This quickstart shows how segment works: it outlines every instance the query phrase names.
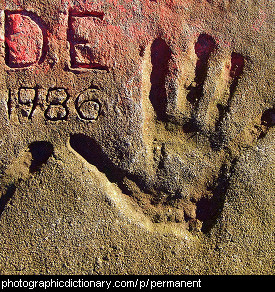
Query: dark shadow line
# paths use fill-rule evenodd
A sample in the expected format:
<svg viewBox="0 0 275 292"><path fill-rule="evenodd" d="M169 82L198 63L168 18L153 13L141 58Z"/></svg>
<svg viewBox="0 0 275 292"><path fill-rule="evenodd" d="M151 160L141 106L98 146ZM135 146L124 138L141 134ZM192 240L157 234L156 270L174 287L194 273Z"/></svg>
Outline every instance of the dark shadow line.
<svg viewBox="0 0 275 292"><path fill-rule="evenodd" d="M6 191L5 194L2 195L0 199L0 219L2 215L2 214L5 209L5 208L9 201L13 196L15 194L16 188L15 184L13 183L11 184L6 187Z"/></svg>

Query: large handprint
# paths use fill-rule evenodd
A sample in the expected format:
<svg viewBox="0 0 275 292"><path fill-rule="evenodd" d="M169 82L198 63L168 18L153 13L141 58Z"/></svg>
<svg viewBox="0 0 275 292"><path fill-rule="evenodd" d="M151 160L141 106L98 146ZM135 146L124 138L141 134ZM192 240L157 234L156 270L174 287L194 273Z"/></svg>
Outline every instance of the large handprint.
<svg viewBox="0 0 275 292"><path fill-rule="evenodd" d="M182 74L175 78L173 71L175 67L172 51L167 44L165 40L160 37L154 40L143 52L143 70L142 99L144 116L143 125L143 139L146 146L142 150L146 161L146 169L140 169L139 176L116 166L95 141L80 134L71 137L71 146L91 163L97 166L100 171L104 172L109 179L114 182L141 207L146 215L154 222L168 224L172 222L179 223L189 230L200 230L207 232L214 224L223 207L224 195L228 186L229 179L240 152L238 136L234 127L234 107L238 98L235 94L240 79L245 68L245 59L241 54L234 52L220 52L214 38L206 34L200 34L194 44L190 43L186 65ZM270 109L262 119L262 125L255 131L253 139L264 133L268 127L274 124L274 110ZM80 140L85 147L79 146Z"/></svg>

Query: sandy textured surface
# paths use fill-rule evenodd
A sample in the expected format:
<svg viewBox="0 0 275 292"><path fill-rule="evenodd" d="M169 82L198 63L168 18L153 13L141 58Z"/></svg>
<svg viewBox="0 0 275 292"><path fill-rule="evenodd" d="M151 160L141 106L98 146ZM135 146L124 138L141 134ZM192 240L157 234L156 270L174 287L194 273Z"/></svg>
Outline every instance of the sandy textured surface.
<svg viewBox="0 0 275 292"><path fill-rule="evenodd" d="M274 128L275 120L274 95L274 1L206 0L144 0L140 1L116 0L85 1L45 0L30 1L25 0L0 0L0 7L0 225L0 274L206 274L274 274Z"/></svg>

